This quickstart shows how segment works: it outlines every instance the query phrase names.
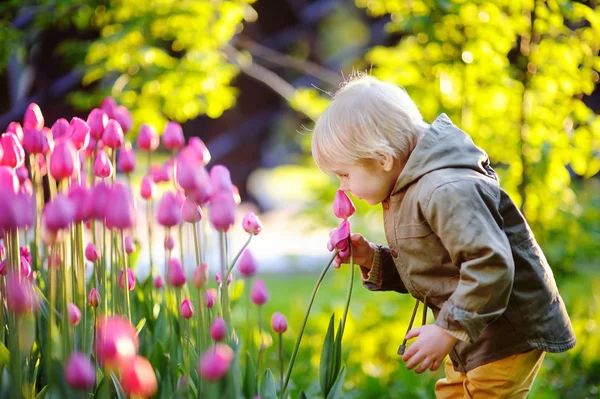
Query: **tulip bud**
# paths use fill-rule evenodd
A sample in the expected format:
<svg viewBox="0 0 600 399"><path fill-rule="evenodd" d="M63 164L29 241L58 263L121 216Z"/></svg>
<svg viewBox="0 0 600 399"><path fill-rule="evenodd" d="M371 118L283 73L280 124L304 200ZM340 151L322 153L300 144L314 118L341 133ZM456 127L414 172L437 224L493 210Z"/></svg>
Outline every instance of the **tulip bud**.
<svg viewBox="0 0 600 399"><path fill-rule="evenodd" d="M94 108L89 114L87 119L87 123L90 128L90 134L93 139L97 141L102 139L102 137L105 128L108 122L108 117L106 113L102 109L98 108Z"/></svg>
<svg viewBox="0 0 600 399"><path fill-rule="evenodd" d="M80 322L81 318L81 313L79 309L76 305L72 303L68 303L67 306L68 315L70 324L72 325L76 325Z"/></svg>
<svg viewBox="0 0 600 399"><path fill-rule="evenodd" d="M78 151L86 148L89 142L90 136L90 128L88 124L83 120L74 116L71 120L67 134L69 136L75 147Z"/></svg>
<svg viewBox="0 0 600 399"><path fill-rule="evenodd" d="M239 265L239 272L245 277L251 277L255 275L257 271L257 265L256 261L254 257L249 249L245 249L240 258Z"/></svg>
<svg viewBox="0 0 600 399"><path fill-rule="evenodd" d="M135 288L136 284L136 280L132 269L128 267L127 271L127 275L128 287L129 291L133 290ZM124 275L123 270L121 270L119 276L119 287L123 290L125 290L125 286Z"/></svg>
<svg viewBox="0 0 600 399"><path fill-rule="evenodd" d="M123 369L121 377L121 385L125 393L128 397L143 398L148 398L153 396L157 392L158 388L157 378L152 365L145 357L137 356L134 361L130 366Z"/></svg>
<svg viewBox="0 0 600 399"><path fill-rule="evenodd" d="M117 104L113 98L109 96L109 97L104 98L101 105L101 109L107 114L108 118L112 118L114 119L116 111L117 105Z"/></svg>
<svg viewBox="0 0 600 399"><path fill-rule="evenodd" d="M172 236L170 235L166 235L164 239L164 248L167 250L172 250L174 247L174 240Z"/></svg>
<svg viewBox="0 0 600 399"><path fill-rule="evenodd" d="M69 178L73 175L75 171L79 166L79 162L76 149L72 142L67 138L62 138L57 141L53 152L50 157L50 173L53 178L58 181Z"/></svg>
<svg viewBox="0 0 600 399"><path fill-rule="evenodd" d="M197 158L203 165L207 165L210 161L211 157L210 153L205 144L200 138L196 137L191 137L189 141L189 146L194 152Z"/></svg>
<svg viewBox="0 0 600 399"><path fill-rule="evenodd" d="M215 276L215 280L218 285L221 286L222 282L222 277L220 272L216 272ZM229 273L228 275L227 282L227 286L229 286L232 282L233 278L233 274Z"/></svg>
<svg viewBox="0 0 600 399"><path fill-rule="evenodd" d="M130 254L134 252L135 250L135 245L134 241L131 236L126 236L124 242L125 240L125 252L128 254Z"/></svg>
<svg viewBox="0 0 600 399"><path fill-rule="evenodd" d="M192 280L194 287L198 288L202 288L208 281L208 264L205 262L196 267L193 274Z"/></svg>
<svg viewBox="0 0 600 399"><path fill-rule="evenodd" d="M194 309L192 304L189 299L184 299L180 307L180 312L182 317L186 319L188 319L192 317L194 313Z"/></svg>
<svg viewBox="0 0 600 399"><path fill-rule="evenodd" d="M228 372L234 357L234 352L230 347L224 344L216 344L214 348L209 348L201 357L198 366L199 375L204 379L208 381L217 381L223 378Z"/></svg>
<svg viewBox="0 0 600 399"><path fill-rule="evenodd" d="M254 212L248 212L244 217L242 223L242 227L247 233L257 235L262 231L263 225L259 218L256 216Z"/></svg>
<svg viewBox="0 0 600 399"><path fill-rule="evenodd" d="M214 289L210 289L205 291L205 296L206 304L207 308L211 309L215 304L216 298L216 290Z"/></svg>
<svg viewBox="0 0 600 399"><path fill-rule="evenodd" d="M211 198L209 218L214 228L218 231L227 232L235 222L235 214L236 206L233 198L231 192L218 191L214 193Z"/></svg>
<svg viewBox="0 0 600 399"><path fill-rule="evenodd" d="M227 327L225 322L221 317L217 317L213 322L210 328L210 334L213 340L218 341L220 341L224 339L227 333Z"/></svg>
<svg viewBox="0 0 600 399"><path fill-rule="evenodd" d="M23 137L23 147L28 154L36 154L44 152L44 148L47 144L47 139L43 132L39 130L31 128L27 128L24 132Z"/></svg>
<svg viewBox="0 0 600 399"><path fill-rule="evenodd" d="M159 137L155 130L154 126L147 124L142 124L140 128L137 140L137 144L139 148L148 151L154 151L158 148L159 144Z"/></svg>
<svg viewBox="0 0 600 399"><path fill-rule="evenodd" d="M221 191L231 192L233 187L229 170L225 166L221 165L216 165L211 168L210 173L210 182L214 192Z"/></svg>
<svg viewBox="0 0 600 399"><path fill-rule="evenodd" d="M203 214L201 209L194 201L189 198L186 198L183 203L181 210L183 220L188 223L196 223L202 220Z"/></svg>
<svg viewBox="0 0 600 399"><path fill-rule="evenodd" d="M34 313L38 308L38 296L31 282L27 279L22 279L17 273L8 273L6 277L6 282L5 295L8 311L20 315L33 311Z"/></svg>
<svg viewBox="0 0 600 399"><path fill-rule="evenodd" d="M171 170L168 166L164 166L152 165L150 171L150 175L155 183L165 182L169 182L171 177Z"/></svg>
<svg viewBox="0 0 600 399"><path fill-rule="evenodd" d="M63 118L59 118L53 125L51 128L52 138L54 141L58 141L60 139L68 138L69 124L67 120Z"/></svg>
<svg viewBox="0 0 600 399"><path fill-rule="evenodd" d="M155 277L153 284L156 289L162 289L164 286L164 281L162 277L162 276L158 275L160 276Z"/></svg>
<svg viewBox="0 0 600 399"><path fill-rule="evenodd" d="M117 166L120 171L124 173L130 173L134 171L136 164L135 154L132 148L130 143L128 141L120 151L117 162Z"/></svg>
<svg viewBox="0 0 600 399"><path fill-rule="evenodd" d="M286 317L282 314L278 312L277 312L273 314L271 321L271 325L274 332L279 333L283 333L287 331L288 327L287 321Z"/></svg>
<svg viewBox="0 0 600 399"><path fill-rule="evenodd" d="M118 206L107 206L105 209L105 215L107 224L114 228L121 229L125 229L133 227L135 224L136 211L133 203L129 189L124 185L120 183L114 183L109 198L109 204L118 204Z"/></svg>
<svg viewBox="0 0 600 399"><path fill-rule="evenodd" d="M355 212L355 207L350 199L347 195L343 190L337 190L334 201L333 208L334 213L338 218L346 220L350 218Z"/></svg>
<svg viewBox="0 0 600 399"><path fill-rule="evenodd" d="M99 318L96 329L96 335L94 345L94 350L96 358L101 366L111 369L115 368L123 370L133 364L139 345L139 340L135 329L131 323L126 319L120 316L110 316L106 318Z"/></svg>
<svg viewBox="0 0 600 399"><path fill-rule="evenodd" d="M144 199L148 200L153 198L156 190L156 185L152 179L152 178L148 176L144 176L141 183L141 195Z"/></svg>
<svg viewBox="0 0 600 399"><path fill-rule="evenodd" d="M21 256L20 259L20 269L21 275L24 279L29 277L33 278L32 273L31 265L30 264L25 257Z"/></svg>
<svg viewBox="0 0 600 399"><path fill-rule="evenodd" d="M72 201L75 207L76 212L75 217L75 222L81 222L90 219L91 215L89 209L87 205L89 198L90 193L85 183L72 183L68 194L68 198Z"/></svg>
<svg viewBox="0 0 600 399"><path fill-rule="evenodd" d="M47 204L43 212L43 223L46 228L54 232L61 230L67 229L74 220L75 219L76 211L74 203L60 192L54 198L51 202Z"/></svg>
<svg viewBox="0 0 600 399"><path fill-rule="evenodd" d="M0 165L7 166L14 169L19 167L23 165L25 156L24 150L16 135L12 133L3 133L0 138L0 143L3 149L3 155L0 159Z"/></svg>
<svg viewBox="0 0 600 399"><path fill-rule="evenodd" d="M177 150L183 147L185 140L182 129L180 124L172 121L169 121L166 126L162 136L163 143L167 149L172 150Z"/></svg>
<svg viewBox="0 0 600 399"><path fill-rule="evenodd" d="M113 117L119 124L124 132L128 132L133 124L132 118L128 109L124 106L121 105L116 107L115 112Z"/></svg>
<svg viewBox="0 0 600 399"><path fill-rule="evenodd" d="M23 164L19 167L14 169L15 174L17 177L20 184L22 185L27 181L29 180L29 173L27 169Z"/></svg>
<svg viewBox="0 0 600 399"><path fill-rule="evenodd" d="M44 118L41 111L40 107L35 103L30 103L27 108L25 112L23 123L23 127L28 128L34 128L40 130L44 127Z"/></svg>
<svg viewBox="0 0 600 399"><path fill-rule="evenodd" d="M262 280L256 280L253 286L251 294L251 299L254 304L258 306L262 306L267 302L269 298L269 294L265 285Z"/></svg>
<svg viewBox="0 0 600 399"><path fill-rule="evenodd" d="M120 148L123 144L124 140L124 136L122 128L120 124L114 119L110 119L107 124L105 128L103 133L102 140L107 147L114 149Z"/></svg>
<svg viewBox="0 0 600 399"><path fill-rule="evenodd" d="M64 376L67 383L72 389L79 390L90 390L94 387L96 374L95 368L87 356L81 353L73 353L68 360L64 370Z"/></svg>
<svg viewBox="0 0 600 399"><path fill-rule="evenodd" d="M111 176L112 172L112 164L105 152L103 150L99 150L97 153L93 168L95 176L101 178L107 178Z"/></svg>
<svg viewBox="0 0 600 399"><path fill-rule="evenodd" d="M168 191L163 196L158 206L157 213L157 219L158 223L165 227L172 227L177 225L181 223L181 207L178 203L176 195L172 192Z"/></svg>
<svg viewBox="0 0 600 399"><path fill-rule="evenodd" d="M88 300L89 305L95 308L98 306L101 300L100 295L96 288L92 288L89 293Z"/></svg>
<svg viewBox="0 0 600 399"><path fill-rule="evenodd" d="M170 286L177 287L177 288L181 287L185 284L186 280L185 272L180 262L177 258L171 258L168 263L167 272L167 282Z"/></svg>
<svg viewBox="0 0 600 399"><path fill-rule="evenodd" d="M14 121L9 123L7 127L5 132L8 133L12 133L16 135L18 137L19 141L23 141L24 135L24 130L21 126L20 123ZM31 127L27 129L39 130L40 129L31 128Z"/></svg>

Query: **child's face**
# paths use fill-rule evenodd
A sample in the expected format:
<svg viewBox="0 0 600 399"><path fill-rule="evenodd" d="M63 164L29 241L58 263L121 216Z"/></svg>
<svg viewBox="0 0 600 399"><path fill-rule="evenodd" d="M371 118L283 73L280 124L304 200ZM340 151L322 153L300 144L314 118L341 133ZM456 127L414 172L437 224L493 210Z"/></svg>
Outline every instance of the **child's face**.
<svg viewBox="0 0 600 399"><path fill-rule="evenodd" d="M334 171L340 179L340 189L346 192L350 192L354 197L361 199L372 205L376 205L388 198L392 191L400 172L397 167L387 168L380 162L376 160L369 160L365 163L359 164L342 164L336 165Z"/></svg>

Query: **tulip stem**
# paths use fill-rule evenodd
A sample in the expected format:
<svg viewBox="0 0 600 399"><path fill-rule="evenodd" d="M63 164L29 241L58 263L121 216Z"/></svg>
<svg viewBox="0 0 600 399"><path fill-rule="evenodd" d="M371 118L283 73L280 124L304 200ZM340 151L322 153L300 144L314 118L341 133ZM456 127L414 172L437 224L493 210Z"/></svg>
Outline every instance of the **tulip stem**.
<svg viewBox="0 0 600 399"><path fill-rule="evenodd" d="M347 296L346 303L345 307L342 321L341 330L342 338L346 326L347 316L349 309L353 288L354 278L354 261L353 246L351 242L350 243L350 238L348 238L350 251L350 278Z"/></svg>
<svg viewBox="0 0 600 399"><path fill-rule="evenodd" d="M312 305L313 303L321 283L335 258L338 254L338 250L336 249L327 265L325 266L317 280L306 311L299 333L294 349L291 356L284 381L283 387L280 393L280 399L284 399L285 395L295 360L301 341L308 319Z"/></svg>
<svg viewBox="0 0 600 399"><path fill-rule="evenodd" d="M153 255L152 251L153 247L152 232L153 208L152 200L150 197L147 202L147 214L148 240L148 247L149 255L150 269L153 276L157 274L156 268L153 259Z"/></svg>
<svg viewBox="0 0 600 399"><path fill-rule="evenodd" d="M75 226L75 245L77 261L77 281L79 286L78 289L79 291L78 296L79 300L77 304L81 310L83 319L80 327L81 339L81 350L85 353L87 353L86 337L87 335L87 310L86 301L87 297L86 288L85 263L83 245L83 222L77 222Z"/></svg>
<svg viewBox="0 0 600 399"><path fill-rule="evenodd" d="M229 311L228 294L228 287L227 282L228 278L228 274L226 274L227 257L226 242L226 233L221 231L219 232L220 244L220 273L222 277L225 276L222 280L220 285L221 295L221 310L223 318L227 326L231 327Z"/></svg>
<svg viewBox="0 0 600 399"><path fill-rule="evenodd" d="M257 375L259 375L259 370L261 357L263 350L264 345L263 341L262 324L262 318L261 305L259 305L258 307L257 305L258 313L258 320L257 322L259 330L259 345L257 357L256 370Z"/></svg>
<svg viewBox="0 0 600 399"><path fill-rule="evenodd" d="M129 293L128 265L127 254L126 255L124 229L120 230L122 250L123 260L123 271L124 289L125 305L129 322L132 323L131 314L131 309Z"/></svg>
<svg viewBox="0 0 600 399"><path fill-rule="evenodd" d="M197 303L198 309L200 313L200 320L197 321L197 340L196 344L198 348L198 352L202 352L204 349L204 344L201 333L202 328L206 328L205 310L203 304L203 296L204 288L208 281L204 281L204 272L202 269L202 285L197 290ZM192 223L193 231L194 243L197 267L202 267L201 263L201 243L199 237L198 231L199 223Z"/></svg>
<svg viewBox="0 0 600 399"><path fill-rule="evenodd" d="M21 372L21 354L19 346L18 336L19 318L16 312L11 312L9 315L9 328L10 350L11 376L12 390L18 390L18 396L22 395ZM21 280L20 265L19 240L18 229L16 229L6 233L6 237L10 236L10 245L7 245L7 254L10 254L10 262L13 264L10 270L17 273L17 278Z"/></svg>
<svg viewBox="0 0 600 399"><path fill-rule="evenodd" d="M283 337L282 339L283 334L280 332L279 334L278 332L279 350L280 370L280 392L283 392L284 365L283 350Z"/></svg>
<svg viewBox="0 0 600 399"><path fill-rule="evenodd" d="M227 272L227 274L223 280L223 281L227 281L237 261L241 255L242 253L249 244L255 234L251 232L246 242L237 254L229 266Z"/></svg>

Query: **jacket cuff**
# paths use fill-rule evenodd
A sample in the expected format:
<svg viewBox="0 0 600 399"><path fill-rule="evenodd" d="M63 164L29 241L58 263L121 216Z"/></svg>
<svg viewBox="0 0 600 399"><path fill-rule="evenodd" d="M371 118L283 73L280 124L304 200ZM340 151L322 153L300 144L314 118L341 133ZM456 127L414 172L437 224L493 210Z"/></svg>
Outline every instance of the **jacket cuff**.
<svg viewBox="0 0 600 399"><path fill-rule="evenodd" d="M481 333L487 326L487 324L482 316L472 312L469 312L459 308L447 301L443 305L437 318L435 324L446 330L455 331L464 331L467 335L469 339L469 342L475 342Z"/></svg>
<svg viewBox="0 0 600 399"><path fill-rule="evenodd" d="M446 333L461 341L468 343L472 343L471 342L467 333L463 330L453 330L443 329Z"/></svg>
<svg viewBox="0 0 600 399"><path fill-rule="evenodd" d="M370 290L374 291L380 289L382 284L381 277L381 256L379 246L374 251L373 259L370 270L360 265L361 277L364 287Z"/></svg>

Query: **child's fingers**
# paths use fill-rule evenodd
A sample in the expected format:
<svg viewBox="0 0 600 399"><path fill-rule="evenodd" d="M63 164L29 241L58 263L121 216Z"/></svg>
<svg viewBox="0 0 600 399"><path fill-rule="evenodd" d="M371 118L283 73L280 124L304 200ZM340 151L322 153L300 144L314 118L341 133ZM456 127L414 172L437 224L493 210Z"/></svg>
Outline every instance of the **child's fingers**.
<svg viewBox="0 0 600 399"><path fill-rule="evenodd" d="M410 330L407 334L405 338L408 340L409 340L415 337L418 337L421 331L421 329L419 326L418 328L414 328Z"/></svg>
<svg viewBox="0 0 600 399"><path fill-rule="evenodd" d="M413 368L423 361L425 357L421 352L417 352L414 356L413 355L407 363L406 362L406 367L407 369L411 369Z"/></svg>
<svg viewBox="0 0 600 399"><path fill-rule="evenodd" d="M432 371L436 371L440 366L443 360L444 359L438 359L433 362L432 363L430 370Z"/></svg>
<svg viewBox="0 0 600 399"><path fill-rule="evenodd" d="M404 362L408 362L418 351L418 347L419 345L415 343L415 344L412 345L407 349L402 357L402 359Z"/></svg>
<svg viewBox="0 0 600 399"><path fill-rule="evenodd" d="M350 237L352 242L355 243L361 240L363 237L362 235L358 233L354 233L353 235L352 233Z"/></svg>
<svg viewBox="0 0 600 399"><path fill-rule="evenodd" d="M415 371L418 374L420 374L427 370L431 366L432 362L431 358L428 357L424 359L420 365Z"/></svg>

